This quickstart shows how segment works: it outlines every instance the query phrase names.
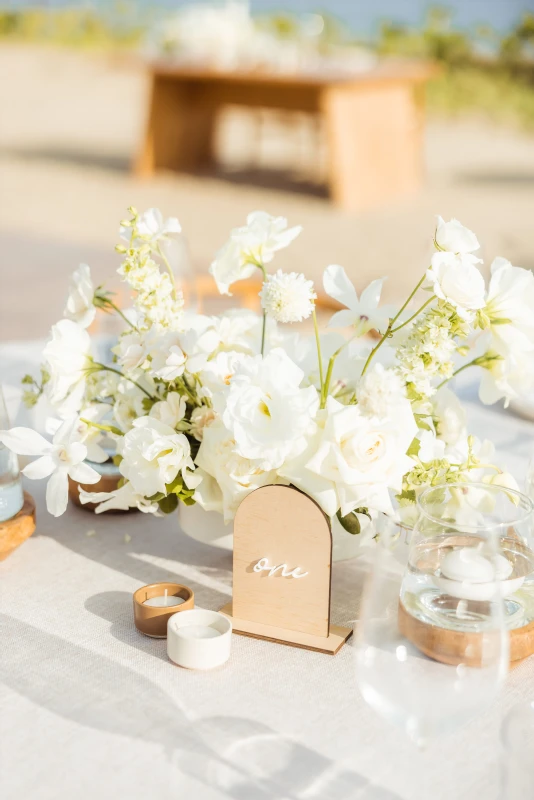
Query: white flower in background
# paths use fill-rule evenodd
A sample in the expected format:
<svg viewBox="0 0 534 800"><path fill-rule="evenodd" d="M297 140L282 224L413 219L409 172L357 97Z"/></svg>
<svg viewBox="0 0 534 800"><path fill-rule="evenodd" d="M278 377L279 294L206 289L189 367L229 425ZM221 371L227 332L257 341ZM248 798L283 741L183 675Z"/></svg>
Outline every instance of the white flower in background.
<svg viewBox="0 0 534 800"><path fill-rule="evenodd" d="M207 406L202 406L194 409L191 414L191 424L190 433L196 440L201 442L203 440L205 428L211 425L218 417L215 411L211 408Z"/></svg>
<svg viewBox="0 0 534 800"><path fill-rule="evenodd" d="M509 347L524 349L534 349L534 274L529 270L513 266L508 260L499 257L494 259L491 268L491 276L484 313L489 319L493 336L503 344Z"/></svg>
<svg viewBox="0 0 534 800"><path fill-rule="evenodd" d="M184 419L186 411L186 397L181 395L176 392L169 392L165 400L157 402L150 408L149 416L158 420L174 429Z"/></svg>
<svg viewBox="0 0 534 800"><path fill-rule="evenodd" d="M181 233L181 226L177 218L171 217L165 220L160 210L156 208L150 208L137 217L137 232L141 238L153 247L170 237L176 236ZM131 227L120 226L120 234L122 238L129 242L131 234Z"/></svg>
<svg viewBox="0 0 534 800"><path fill-rule="evenodd" d="M432 414L436 428L437 435L447 446L452 447L467 436L467 412L456 395L448 387L442 387L434 396L432 400Z"/></svg>
<svg viewBox="0 0 534 800"><path fill-rule="evenodd" d="M262 308L278 322L283 323L290 323L299 322L307 318L313 313L316 296L312 281L306 279L304 275L294 272L288 274L279 269L274 275L268 275L262 287L260 294Z"/></svg>
<svg viewBox="0 0 534 800"><path fill-rule="evenodd" d="M519 485L514 477L511 473L504 471L500 471L483 477L482 481L490 485L503 487L505 489L510 489L516 491L520 491ZM516 505L517 503L516 496L508 495Z"/></svg>
<svg viewBox="0 0 534 800"><path fill-rule="evenodd" d="M136 419L143 416L147 413L144 408L144 402L146 395L134 384L126 380L120 380L115 395L115 401L113 407L113 417L116 422L123 432L129 431Z"/></svg>
<svg viewBox="0 0 534 800"><path fill-rule="evenodd" d="M265 470L260 461L248 459L236 453L236 443L232 435L219 420L204 428L202 443L196 458L202 480L195 492L194 499L206 510L213 510L223 513L225 522L233 519L240 503L248 494L261 486L276 483L276 470Z"/></svg>
<svg viewBox="0 0 534 800"><path fill-rule="evenodd" d="M189 441L183 433L177 433L172 427L152 417L145 416L135 420L132 427L118 443L117 452L123 457L119 467L121 473L132 485L134 492L150 497L159 492L166 493L166 484L170 483L181 473L188 488L194 488L195 478L192 472L194 465L191 456Z"/></svg>
<svg viewBox="0 0 534 800"><path fill-rule="evenodd" d="M470 253L480 248L476 235L457 220L453 218L449 222L445 222L441 216L437 216L437 224L435 234L435 243L438 249L454 253Z"/></svg>
<svg viewBox="0 0 534 800"><path fill-rule="evenodd" d="M212 319L212 331L217 335L217 342L212 352L227 351L236 351L255 356L259 352L261 340L262 317L249 309L231 309ZM274 319L268 317L266 329L266 341L269 345L274 343L276 336L277 326Z"/></svg>
<svg viewBox="0 0 534 800"><path fill-rule="evenodd" d="M384 368L382 364L375 364L361 379L357 388L357 394L358 406L361 412L369 416L384 418L390 415L398 404L406 399L406 386L396 370Z"/></svg>
<svg viewBox="0 0 534 800"><path fill-rule="evenodd" d="M506 408L511 400L526 397L531 392L534 386L534 350L526 351L518 349L511 351L497 345L495 349L488 351L486 365L482 371L479 392L480 400L485 404L493 404L504 397Z"/></svg>
<svg viewBox="0 0 534 800"><path fill-rule="evenodd" d="M200 374L200 377L205 395L210 397L229 386L232 378L237 370L248 357L242 352L228 352L224 351L218 353L215 357L206 363Z"/></svg>
<svg viewBox="0 0 534 800"><path fill-rule="evenodd" d="M117 356L118 363L128 372L148 366L146 364L150 350L150 339L148 334L135 331L131 331L121 336L117 344L112 348L112 352Z"/></svg>
<svg viewBox="0 0 534 800"><path fill-rule="evenodd" d="M54 516L60 516L66 510L68 501L68 477L83 484L92 484L100 481L100 475L91 467L83 462L87 455L87 447L77 440L77 417L63 421L55 434L51 443L38 433L28 428L17 427L7 431L0 431L0 442L16 454L41 457L26 466L22 471L28 479L42 479L50 476L46 491L47 510Z"/></svg>
<svg viewBox="0 0 534 800"><path fill-rule="evenodd" d="M106 400L115 396L119 382L121 381L121 377L115 373L107 371L91 372L87 378L84 399L85 402L92 403L92 402Z"/></svg>
<svg viewBox="0 0 534 800"><path fill-rule="evenodd" d="M353 327L357 336L362 336L372 329L384 331L389 321L388 313L378 308L384 279L379 279L371 282L368 287L364 289L359 299L353 284L349 279L343 267L336 265L331 265L324 271L323 282L324 290L331 297L348 308L335 313L328 323L329 327Z"/></svg>
<svg viewBox="0 0 534 800"><path fill-rule="evenodd" d="M329 332L320 334L321 350L324 364L328 363L330 357L344 345L345 345L335 360L330 387L330 393L336 395L341 392L348 392L352 395L368 355L370 347L358 339L348 343L346 339L341 333ZM320 380L317 347L314 334L307 335L284 331L280 341L280 345L288 355L304 372L303 386L313 385L319 390ZM382 351L386 350L385 346Z"/></svg>
<svg viewBox="0 0 534 800"><path fill-rule="evenodd" d="M483 308L485 304L485 284L484 279L476 264L482 261L471 254L456 254L449 252L437 252L432 257L431 266L427 271L426 275L437 297L448 302L456 308L461 316L465 316L465 312Z"/></svg>
<svg viewBox="0 0 534 800"><path fill-rule="evenodd" d="M72 275L68 298L64 312L64 316L80 325L83 328L87 328L94 320L96 313L96 309L93 304L94 290L89 266L82 263Z"/></svg>
<svg viewBox="0 0 534 800"><path fill-rule="evenodd" d="M414 462L406 453L418 430L409 401L401 402L391 417L381 420L363 415L357 406L344 406L330 396L327 401L326 413L319 412L319 426L306 453L280 469L279 474L287 478L299 488L314 497L328 515L333 516L339 508L343 517L361 505L391 514L392 508L388 489L400 491L404 474L413 467Z"/></svg>
<svg viewBox="0 0 534 800"><path fill-rule="evenodd" d="M130 508L136 508L145 513L158 513L158 504L151 501L135 491L131 483L126 482L123 486L111 492L89 492L80 488L79 494L80 502L83 504L91 503L98 504L95 510L97 514L112 510L117 510L126 511Z"/></svg>
<svg viewBox="0 0 534 800"><path fill-rule="evenodd" d="M179 337L179 345L181 349L187 357L186 368L190 374L196 374L202 370L208 359L217 348L219 341L217 333L210 327L204 329L191 328L181 333Z"/></svg>
<svg viewBox="0 0 534 800"><path fill-rule="evenodd" d="M223 409L218 409L217 401L222 398L214 398L215 410L220 411L224 423L236 441L236 451L246 459L261 459L267 468L276 468L296 450L305 446L304 435L318 408L318 396L315 387L299 388L304 374L281 349L274 349L265 357L250 357L243 362L232 378Z"/></svg>
<svg viewBox="0 0 534 800"><path fill-rule="evenodd" d="M236 281L250 277L258 266L267 264L273 259L275 252L288 246L303 229L299 226L287 230L287 220L282 217L273 217L265 212L257 211L248 215L246 225L232 230L229 241L219 250L210 268L210 272L216 281L219 291L223 294L229 294L229 287Z"/></svg>
<svg viewBox="0 0 534 800"><path fill-rule="evenodd" d="M44 348L43 355L48 366L51 378L47 387L47 391L49 399L59 415L64 418L79 410L81 405L86 383L87 371L91 366L90 348L91 344L89 335L85 329L71 320L63 319L51 328L51 338Z"/></svg>

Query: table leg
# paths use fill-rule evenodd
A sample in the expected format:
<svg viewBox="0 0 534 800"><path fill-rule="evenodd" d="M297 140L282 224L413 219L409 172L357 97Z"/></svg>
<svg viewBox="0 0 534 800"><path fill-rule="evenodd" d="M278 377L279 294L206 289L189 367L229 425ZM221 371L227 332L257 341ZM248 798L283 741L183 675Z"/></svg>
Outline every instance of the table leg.
<svg viewBox="0 0 534 800"><path fill-rule="evenodd" d="M138 175L148 176L158 169L168 169L189 171L211 161L213 154L213 138L217 108L216 99L206 86L175 80L171 77L154 75L152 80L150 106L145 136L135 169Z"/></svg>
<svg viewBox="0 0 534 800"><path fill-rule="evenodd" d="M325 88L321 98L321 109L325 118L329 155L329 180L331 193L336 204L349 211L361 211L381 206L394 199L410 194L420 188L422 181L423 135L423 111L417 89L412 83L395 82L390 84L335 86Z"/></svg>

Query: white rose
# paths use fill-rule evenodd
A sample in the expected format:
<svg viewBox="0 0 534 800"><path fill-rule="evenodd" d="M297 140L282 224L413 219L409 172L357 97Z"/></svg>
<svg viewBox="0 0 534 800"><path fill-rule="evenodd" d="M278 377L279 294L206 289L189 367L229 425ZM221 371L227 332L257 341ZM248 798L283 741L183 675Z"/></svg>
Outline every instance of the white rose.
<svg viewBox="0 0 534 800"><path fill-rule="evenodd" d="M452 253L470 253L480 248L476 235L457 220L453 218L449 222L445 222L441 216L437 216L437 225L435 233L435 241L437 245L441 250L448 251Z"/></svg>
<svg viewBox="0 0 534 800"><path fill-rule="evenodd" d="M169 426L151 417L146 416L135 420L132 429L119 441L117 449L122 458L119 468L122 474L131 484L136 493L149 497L160 492L166 493L166 484L171 483L181 471L186 485L190 486L190 470L195 470L191 455L189 441L185 435L177 432Z"/></svg>
<svg viewBox="0 0 534 800"><path fill-rule="evenodd" d="M281 349L275 349L264 358L260 356L247 358L235 373L231 381L224 408L219 409L224 423L235 439L238 453L246 459L262 459L269 468L280 466L291 454L305 445L304 435L318 408L319 400L315 387L300 388L304 374Z"/></svg>
<svg viewBox="0 0 534 800"><path fill-rule="evenodd" d="M196 460L202 480L193 497L205 510L214 510L223 514L225 522L233 519L240 503L249 493L262 486L277 482L275 470L264 470L260 462L245 458L236 452L236 443L232 435L219 420L204 428L202 442Z"/></svg>
<svg viewBox="0 0 534 800"><path fill-rule="evenodd" d="M64 313L65 317L75 322L85 329L93 322L96 314L96 310L93 304L94 290L89 265L81 263L72 276L71 284Z"/></svg>
<svg viewBox="0 0 534 800"><path fill-rule="evenodd" d="M466 316L465 311L483 308L485 304L485 287L484 278L476 265L481 260L469 254L456 254L449 252L436 252L432 258L431 266L427 271L426 275L433 285L433 290L437 297L448 302L457 308L458 312L461 316Z"/></svg>

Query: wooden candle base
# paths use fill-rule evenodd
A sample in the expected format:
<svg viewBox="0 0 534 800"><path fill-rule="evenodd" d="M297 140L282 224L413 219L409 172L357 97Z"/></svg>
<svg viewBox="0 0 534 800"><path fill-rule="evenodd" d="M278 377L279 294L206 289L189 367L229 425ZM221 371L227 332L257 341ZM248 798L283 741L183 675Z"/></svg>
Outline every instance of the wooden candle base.
<svg viewBox="0 0 534 800"><path fill-rule="evenodd" d="M35 527L35 502L32 496L28 493L24 491L24 503L22 509L12 518L0 523L0 561L5 559L14 550L33 534Z"/></svg>
<svg viewBox="0 0 534 800"><path fill-rule="evenodd" d="M446 664L455 665L462 663L468 666L480 667L483 663L483 634L451 630L420 621L411 615L399 600L398 617L399 631L423 653L433 659ZM510 666L514 667L534 653L534 621L527 625L510 631Z"/></svg>
<svg viewBox="0 0 534 800"><path fill-rule="evenodd" d="M220 613L226 616L232 623L233 633L251 637L264 639L274 642L333 655L336 654L353 633L352 629L334 625L330 625L329 633L327 637L310 634L237 618L232 615L232 603L230 602L220 609Z"/></svg>
<svg viewBox="0 0 534 800"><path fill-rule="evenodd" d="M80 489L90 492L113 492L118 488L118 484L122 476L120 475L103 475L99 481L94 484L81 484L73 480L69 476L69 497L73 503L83 509L90 511L94 511L98 504L94 503L90 503L82 504L79 495ZM126 513L118 509L115 509L105 513ZM128 509L136 511L138 509Z"/></svg>

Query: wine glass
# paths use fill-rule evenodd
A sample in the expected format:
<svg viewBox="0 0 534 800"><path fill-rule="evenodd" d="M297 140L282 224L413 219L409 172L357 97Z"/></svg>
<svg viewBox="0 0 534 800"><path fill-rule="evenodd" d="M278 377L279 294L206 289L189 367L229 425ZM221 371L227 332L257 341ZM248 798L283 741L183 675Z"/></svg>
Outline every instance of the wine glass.
<svg viewBox="0 0 534 800"><path fill-rule="evenodd" d="M501 527L492 523L488 509L495 495L486 485L462 484L436 487L422 492L418 516L411 538L407 566L395 554L396 547L405 547L398 535L395 522L383 526L374 553L374 562L365 586L360 617L356 627L356 667L357 679L364 699L385 718L401 727L419 745L470 720L494 701L507 672L509 648L501 575L507 570L508 557L501 552ZM483 514L483 527L477 527L478 514ZM478 488L476 492L463 493L466 486Z"/></svg>

